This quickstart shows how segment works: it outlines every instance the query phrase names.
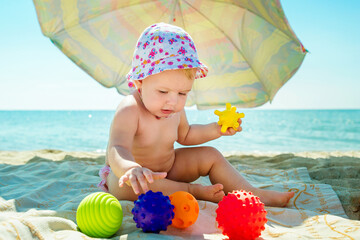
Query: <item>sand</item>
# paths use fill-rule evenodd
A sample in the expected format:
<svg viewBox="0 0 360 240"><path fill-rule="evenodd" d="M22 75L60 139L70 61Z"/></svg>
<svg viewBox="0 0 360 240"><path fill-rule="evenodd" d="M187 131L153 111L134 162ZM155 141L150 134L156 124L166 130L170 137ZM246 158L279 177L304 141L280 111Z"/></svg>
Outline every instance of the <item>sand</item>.
<svg viewBox="0 0 360 240"><path fill-rule="evenodd" d="M360 151L350 151L346 152L308 152L280 154L260 153L246 154L236 153L238 155L224 154L229 161L234 164L238 163L251 166L259 166L276 169L288 169L302 167L306 167L312 180L319 183L328 184L332 187L338 196L348 217L354 220L360 220ZM0 151L0 164L5 164L18 165L25 164L30 161L35 161L38 159L49 159L56 161L67 159L75 160L79 158L83 160L91 160L101 164L105 162L105 155L101 153L89 152L67 152L56 150L40 150L36 151L24 151L20 152L10 151Z"/></svg>
<svg viewBox="0 0 360 240"><path fill-rule="evenodd" d="M236 153L238 155L224 154L231 163L239 163L251 166L260 166L268 168L281 169L288 169L300 167L306 167L312 180L319 183L330 184L338 196L347 215L351 219L356 220L360 220L360 151L350 151L348 152L309 152L277 154L263 153L258 153L246 154ZM18 165L25 164L30 161L35 161L42 158L57 161L67 159L77 158L93 160L100 164L105 161L105 156L103 153L87 152L67 152L56 150L39 150L37 151L24 151L20 152L10 151L0 151L0 164L5 164Z"/></svg>

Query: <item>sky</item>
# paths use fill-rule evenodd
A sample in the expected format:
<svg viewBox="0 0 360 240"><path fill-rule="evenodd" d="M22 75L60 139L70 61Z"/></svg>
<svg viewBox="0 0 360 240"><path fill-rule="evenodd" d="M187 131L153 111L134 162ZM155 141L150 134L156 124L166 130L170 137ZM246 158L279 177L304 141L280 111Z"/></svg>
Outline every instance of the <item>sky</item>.
<svg viewBox="0 0 360 240"><path fill-rule="evenodd" d="M33 2L29 0L10 1L0 0L0 110L102 110L114 110L122 98L114 88L108 89L98 83L73 63L46 37L42 34ZM279 91L271 104L267 103L257 109L360 109L360 26L360 1L354 0L341 1L329 0L281 0L282 6L292 28L309 53L298 71Z"/></svg>

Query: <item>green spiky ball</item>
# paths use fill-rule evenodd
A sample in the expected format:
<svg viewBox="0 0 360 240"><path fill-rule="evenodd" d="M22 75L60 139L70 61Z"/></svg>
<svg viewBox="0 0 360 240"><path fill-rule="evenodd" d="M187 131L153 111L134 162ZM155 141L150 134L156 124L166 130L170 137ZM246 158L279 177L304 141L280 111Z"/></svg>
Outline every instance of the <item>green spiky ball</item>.
<svg viewBox="0 0 360 240"><path fill-rule="evenodd" d="M118 200L112 195L108 193L101 192L97 192L89 195L82 200L79 205L77 211L76 218L78 226L81 231L82 232L91 237L104 238L110 237L118 231L122 223L123 217L123 213L122 208Z"/></svg>

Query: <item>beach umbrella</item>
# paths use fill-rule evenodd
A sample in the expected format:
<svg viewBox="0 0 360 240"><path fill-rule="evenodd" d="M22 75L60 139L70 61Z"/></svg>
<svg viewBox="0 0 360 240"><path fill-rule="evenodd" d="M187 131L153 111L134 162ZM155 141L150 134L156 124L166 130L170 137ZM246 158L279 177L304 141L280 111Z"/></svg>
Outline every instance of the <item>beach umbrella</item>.
<svg viewBox="0 0 360 240"><path fill-rule="evenodd" d="M143 30L154 23L163 22L179 26L189 33L195 42L200 60L209 67L208 77L196 80L189 95L187 105L196 105L198 109L224 107L227 102L239 107L252 107L259 106L273 99L278 90L290 79L300 66L307 52L289 25L280 4L279 0L168 0L34 0L38 18L43 34L51 39L56 46L75 63L105 87L115 87L120 94L126 95L130 93L125 76L131 68L131 61L136 42Z"/></svg>

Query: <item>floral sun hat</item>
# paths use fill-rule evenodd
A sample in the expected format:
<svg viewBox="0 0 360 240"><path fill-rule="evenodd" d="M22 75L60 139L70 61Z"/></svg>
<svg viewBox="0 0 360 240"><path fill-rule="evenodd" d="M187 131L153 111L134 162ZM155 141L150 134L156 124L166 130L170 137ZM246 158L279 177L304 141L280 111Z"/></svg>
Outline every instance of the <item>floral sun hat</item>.
<svg viewBox="0 0 360 240"><path fill-rule="evenodd" d="M146 28L138 40L134 53L132 61L132 68L127 75L128 84L130 88L135 88L134 80L141 80L151 75L159 73L166 70L184 69L197 68L195 79L206 77L208 69L204 64L199 61L195 45L189 34L185 32L182 28L172 25L164 23L158 23Z"/></svg>

